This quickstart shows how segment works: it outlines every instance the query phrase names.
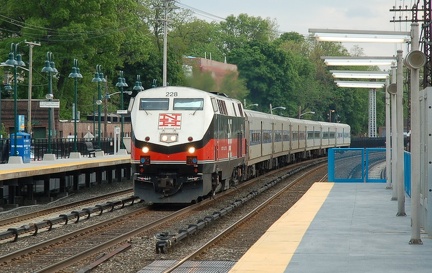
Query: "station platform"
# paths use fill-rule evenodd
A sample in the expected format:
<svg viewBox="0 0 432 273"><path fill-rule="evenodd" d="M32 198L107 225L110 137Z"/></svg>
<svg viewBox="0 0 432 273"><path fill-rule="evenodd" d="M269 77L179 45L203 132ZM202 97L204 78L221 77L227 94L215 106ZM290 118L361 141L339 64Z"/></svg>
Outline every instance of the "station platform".
<svg viewBox="0 0 432 273"><path fill-rule="evenodd" d="M392 193L383 183L335 183L321 182L315 184L299 201L276 222L269 229L229 271L233 273L258 272L310 273L337 272L364 273L401 272L432 272L432 238L428 238L426 234L421 234L422 245L410 245L411 233L411 200L407 196L405 200L405 211L408 216L397 216L398 201L391 201Z"/></svg>
<svg viewBox="0 0 432 273"><path fill-rule="evenodd" d="M36 161L32 160L28 163L24 163L16 164L12 163L0 164L0 181L10 179L27 177L37 175L59 172L71 171L83 168L93 168L107 165L124 164L130 162L130 155L126 153L122 154L108 155L92 157L82 156L78 158L66 158L51 160L46 160Z"/></svg>
<svg viewBox="0 0 432 273"><path fill-rule="evenodd" d="M15 208L19 206L36 204L39 198L50 200L54 198L63 196L69 193L78 191L82 188L89 188L93 184L103 183L105 181L109 183L116 181L121 181L125 178L130 180L132 173L130 159L130 155L125 152L124 154L109 155L101 154L93 157L83 156L75 158L66 158L50 160L32 161L25 163L14 163L0 164L0 211Z"/></svg>

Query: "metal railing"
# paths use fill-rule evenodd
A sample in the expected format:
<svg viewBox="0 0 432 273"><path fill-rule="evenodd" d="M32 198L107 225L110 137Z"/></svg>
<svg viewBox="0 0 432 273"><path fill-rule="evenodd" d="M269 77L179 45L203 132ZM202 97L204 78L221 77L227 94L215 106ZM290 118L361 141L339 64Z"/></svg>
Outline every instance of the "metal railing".
<svg viewBox="0 0 432 273"><path fill-rule="evenodd" d="M51 140L51 153L56 155L56 158L69 158L70 153L74 151L74 144L73 139L67 138L56 138ZM85 142L91 141L94 147L99 149L99 148L107 154L114 154L114 138L101 138L101 147L98 147L96 139L91 140L82 138L77 140L77 151L83 155L88 155L87 146L86 148ZM41 138L31 139L31 147L30 160L43 160L44 154L48 153L48 140ZM10 143L11 143L9 138L0 139L0 163L4 164L8 162L10 149Z"/></svg>

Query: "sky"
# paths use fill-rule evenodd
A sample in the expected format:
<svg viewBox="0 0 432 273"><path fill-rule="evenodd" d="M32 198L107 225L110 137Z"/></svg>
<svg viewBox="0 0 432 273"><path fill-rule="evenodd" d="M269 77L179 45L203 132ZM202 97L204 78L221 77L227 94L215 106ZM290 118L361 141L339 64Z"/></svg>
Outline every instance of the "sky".
<svg viewBox="0 0 432 273"><path fill-rule="evenodd" d="M255 17L268 18L276 21L279 26L279 31L284 32L297 32L305 36L309 35L309 29L339 29L393 31L409 31L410 27L410 23L396 23L390 22L394 18L399 19L400 15L404 20L406 15L411 20L411 13L403 12L390 12L393 7L406 6L411 7L418 1L406 0L314 0L304 1L286 0L184 0L177 0L179 7L186 8L192 8L198 18L209 21L220 21L230 15L237 16L242 13ZM407 50L399 45L386 44L357 43L364 51L364 56L395 56L398 49ZM355 44L347 43L342 44L350 51ZM206 16L201 16L206 13Z"/></svg>

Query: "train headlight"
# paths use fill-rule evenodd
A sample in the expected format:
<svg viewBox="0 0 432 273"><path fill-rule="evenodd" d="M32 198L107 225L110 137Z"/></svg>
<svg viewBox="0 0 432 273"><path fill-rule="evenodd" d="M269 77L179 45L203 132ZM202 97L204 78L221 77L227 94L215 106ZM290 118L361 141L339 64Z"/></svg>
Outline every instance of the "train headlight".
<svg viewBox="0 0 432 273"><path fill-rule="evenodd" d="M177 142L178 140L178 134L172 134L162 133L160 136L160 141L163 142L168 143Z"/></svg>
<svg viewBox="0 0 432 273"><path fill-rule="evenodd" d="M188 150L189 153L192 154L195 152L195 147L189 147Z"/></svg>
<svg viewBox="0 0 432 273"><path fill-rule="evenodd" d="M149 148L146 146L145 145L142 149L143 154L144 153L148 153L149 152Z"/></svg>

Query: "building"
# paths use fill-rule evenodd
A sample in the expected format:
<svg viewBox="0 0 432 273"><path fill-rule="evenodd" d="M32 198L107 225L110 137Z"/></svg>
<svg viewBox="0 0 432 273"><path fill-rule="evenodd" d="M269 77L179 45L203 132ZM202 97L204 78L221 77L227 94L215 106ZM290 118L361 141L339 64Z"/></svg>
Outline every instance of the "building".
<svg viewBox="0 0 432 273"><path fill-rule="evenodd" d="M44 108L40 107L40 102L46 100L36 99L32 99L31 102L32 138L48 138L48 127L49 108ZM54 108L52 135L53 138L65 138L70 135L73 135L75 122L72 120L59 120L59 108ZM7 133L9 134L14 132L14 124L15 120L14 113L14 99L1 99L0 122L4 124ZM113 137L115 127L121 127L121 121L119 116L115 114L107 113L107 118L105 123L105 116L101 116L101 137ZM77 120L77 138L84 138L89 132L94 136L98 133L97 126L98 125L97 116L93 122L93 115L91 120ZM17 99L17 115L22 117L19 120L20 131L24 131L27 132L28 112L28 99ZM130 136L131 130L130 117L125 117L124 127L124 136Z"/></svg>

